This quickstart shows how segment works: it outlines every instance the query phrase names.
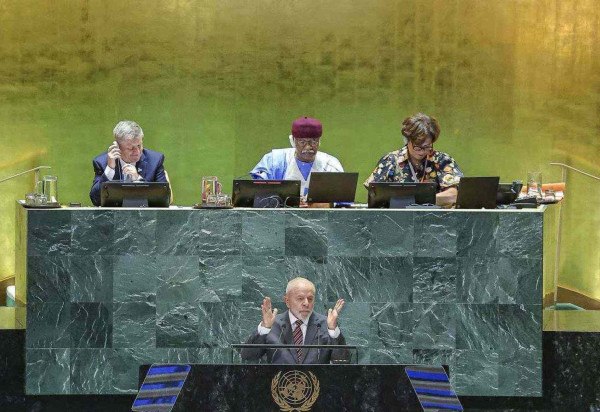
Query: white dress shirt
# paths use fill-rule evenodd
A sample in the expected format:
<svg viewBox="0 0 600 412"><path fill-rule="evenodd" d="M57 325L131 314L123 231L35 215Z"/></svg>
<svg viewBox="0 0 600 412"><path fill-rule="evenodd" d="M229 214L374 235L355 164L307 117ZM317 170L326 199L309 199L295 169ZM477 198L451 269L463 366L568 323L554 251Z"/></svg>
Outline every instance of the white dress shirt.
<svg viewBox="0 0 600 412"><path fill-rule="evenodd" d="M110 166L106 166L105 170L104 171L104 175L106 176L108 180L113 180L115 174L115 170L114 169L109 167Z"/></svg>
<svg viewBox="0 0 600 412"><path fill-rule="evenodd" d="M107 165L104 171L104 174L108 180L113 180L114 177L116 172L115 173L115 169L111 168ZM133 166L135 168L136 163L128 163L121 160L122 166L129 165ZM140 180L141 180L141 176L137 179Z"/></svg>
<svg viewBox="0 0 600 412"><path fill-rule="evenodd" d="M271 329L263 326L261 321L258 326L258 332L261 336L270 333ZM303 323L300 326L303 336L303 343L306 336L307 328L307 322L310 317L310 314L306 320L302 320ZM340 334L340 330L338 326L333 330L328 329L329 336L333 339L336 339ZM288 311L290 322L292 326L292 334L296 327L295 323L298 318L293 315L291 311Z"/></svg>

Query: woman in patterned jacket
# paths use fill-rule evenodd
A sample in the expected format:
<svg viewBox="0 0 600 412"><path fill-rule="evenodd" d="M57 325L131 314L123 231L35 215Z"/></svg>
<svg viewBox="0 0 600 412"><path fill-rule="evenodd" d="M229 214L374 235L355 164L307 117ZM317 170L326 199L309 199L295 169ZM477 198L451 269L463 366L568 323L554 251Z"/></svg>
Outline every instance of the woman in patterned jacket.
<svg viewBox="0 0 600 412"><path fill-rule="evenodd" d="M402 121L402 133L404 137L405 145L398 150L388 153L380 159L376 167L364 184L367 189L370 182L426 182L435 183L437 187L436 204L448 207L456 202L458 183L463 174L453 158L446 153L434 150L433 146L440 134L440 128L436 119L423 113L418 113Z"/></svg>

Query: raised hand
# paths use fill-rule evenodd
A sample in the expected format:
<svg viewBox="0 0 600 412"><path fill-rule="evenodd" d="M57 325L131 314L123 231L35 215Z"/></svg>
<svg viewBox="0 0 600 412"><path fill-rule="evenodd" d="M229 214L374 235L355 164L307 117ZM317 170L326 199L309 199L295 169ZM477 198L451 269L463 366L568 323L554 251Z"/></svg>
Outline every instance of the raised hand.
<svg viewBox="0 0 600 412"><path fill-rule="evenodd" d="M328 309L327 322L328 328L329 330L333 330L337 327L337 323L338 317L345 303L346 302L342 299L338 299L338 300L333 308Z"/></svg>
<svg viewBox="0 0 600 412"><path fill-rule="evenodd" d="M261 325L266 328L271 328L275 320L278 311L276 308L272 310L271 299L268 297L264 297L261 307L262 313L262 320Z"/></svg>
<svg viewBox="0 0 600 412"><path fill-rule="evenodd" d="M107 151L108 158L107 163L110 168L114 169L116 166L116 159L120 159L121 155L121 153L118 145L116 141L113 141L111 145L109 147Z"/></svg>

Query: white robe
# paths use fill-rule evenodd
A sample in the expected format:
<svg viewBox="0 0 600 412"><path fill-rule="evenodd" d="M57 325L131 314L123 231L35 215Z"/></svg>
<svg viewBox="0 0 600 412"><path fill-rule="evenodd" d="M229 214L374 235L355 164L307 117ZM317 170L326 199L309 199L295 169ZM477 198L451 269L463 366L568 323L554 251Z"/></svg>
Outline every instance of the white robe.
<svg viewBox="0 0 600 412"><path fill-rule="evenodd" d="M308 176L305 180L295 160L295 148L286 148L284 149L275 149L264 155L260 162L254 168L250 173L253 179L301 180L301 195L306 197L310 181L310 174L313 172L344 172L343 168L338 159L326 153L318 151Z"/></svg>

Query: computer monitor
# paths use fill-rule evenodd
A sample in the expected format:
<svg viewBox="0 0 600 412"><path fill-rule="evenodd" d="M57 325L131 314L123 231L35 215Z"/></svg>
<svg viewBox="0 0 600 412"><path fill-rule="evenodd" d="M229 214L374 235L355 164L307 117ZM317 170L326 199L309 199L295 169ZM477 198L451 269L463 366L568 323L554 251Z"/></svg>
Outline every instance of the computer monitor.
<svg viewBox="0 0 600 412"><path fill-rule="evenodd" d="M301 182L298 180L233 180L233 192L232 201L234 207L276 208L279 207L298 207L300 203L300 194Z"/></svg>
<svg viewBox="0 0 600 412"><path fill-rule="evenodd" d="M169 207L170 199L170 185L166 182L128 182L111 181L102 183L101 188L101 207Z"/></svg>
<svg viewBox="0 0 600 412"><path fill-rule="evenodd" d="M346 172L312 172L310 176L310 183L307 198L308 202L322 203L345 202L354 202L357 182L358 178L358 173Z"/></svg>
<svg viewBox="0 0 600 412"><path fill-rule="evenodd" d="M428 204L435 205L436 199L436 183L393 182L370 182L368 192L368 208L405 208L413 204Z"/></svg>
<svg viewBox="0 0 600 412"><path fill-rule="evenodd" d="M458 187L458 192L456 204L456 209L495 209L499 182L499 177L461 177Z"/></svg>

